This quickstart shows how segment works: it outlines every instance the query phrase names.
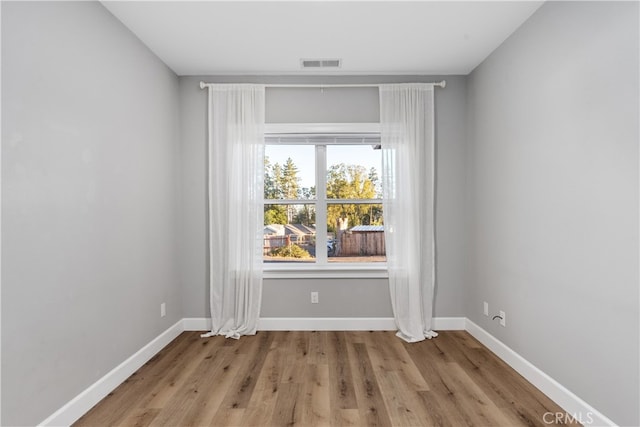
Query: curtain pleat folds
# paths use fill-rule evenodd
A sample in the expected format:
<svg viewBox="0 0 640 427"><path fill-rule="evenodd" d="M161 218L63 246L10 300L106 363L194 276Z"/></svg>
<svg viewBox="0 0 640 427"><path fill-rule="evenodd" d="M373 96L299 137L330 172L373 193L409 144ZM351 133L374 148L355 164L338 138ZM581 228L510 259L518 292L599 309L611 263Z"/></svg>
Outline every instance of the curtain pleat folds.
<svg viewBox="0 0 640 427"><path fill-rule="evenodd" d="M263 259L262 255L264 135L265 111L265 89L263 85L236 84L210 85L208 91L208 181L210 302L212 329L206 336L222 335L236 339L243 335L256 334L261 302Z"/></svg>
<svg viewBox="0 0 640 427"><path fill-rule="evenodd" d="M399 337L408 342L415 342L435 337L437 333L432 330L433 302L435 279L434 198L434 87L429 84L388 84L379 87L381 129L383 202L387 261L392 306Z"/></svg>

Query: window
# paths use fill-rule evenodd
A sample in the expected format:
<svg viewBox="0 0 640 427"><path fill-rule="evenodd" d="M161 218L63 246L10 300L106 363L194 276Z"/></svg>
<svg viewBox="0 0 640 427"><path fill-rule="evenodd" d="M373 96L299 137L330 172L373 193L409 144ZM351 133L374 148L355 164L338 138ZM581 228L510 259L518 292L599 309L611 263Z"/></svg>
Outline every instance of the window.
<svg viewBox="0 0 640 427"><path fill-rule="evenodd" d="M309 264L317 266L382 264L386 259L385 254L380 178L381 166L381 152L378 132L318 132L303 133L299 130L292 132L267 133L266 138L264 180L264 224L263 247L264 261L269 265L280 263Z"/></svg>

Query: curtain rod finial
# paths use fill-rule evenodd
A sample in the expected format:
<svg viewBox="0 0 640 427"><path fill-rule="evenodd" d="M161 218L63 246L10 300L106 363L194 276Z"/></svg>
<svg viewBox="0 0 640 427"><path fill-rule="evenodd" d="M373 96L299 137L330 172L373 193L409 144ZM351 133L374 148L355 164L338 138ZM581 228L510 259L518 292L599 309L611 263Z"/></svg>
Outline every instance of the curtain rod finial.
<svg viewBox="0 0 640 427"><path fill-rule="evenodd" d="M445 88L446 86L446 80L442 80L440 84L440 86L441 88Z"/></svg>
<svg viewBox="0 0 640 427"><path fill-rule="evenodd" d="M203 89L205 88L205 84L202 80L200 83L200 88Z"/></svg>

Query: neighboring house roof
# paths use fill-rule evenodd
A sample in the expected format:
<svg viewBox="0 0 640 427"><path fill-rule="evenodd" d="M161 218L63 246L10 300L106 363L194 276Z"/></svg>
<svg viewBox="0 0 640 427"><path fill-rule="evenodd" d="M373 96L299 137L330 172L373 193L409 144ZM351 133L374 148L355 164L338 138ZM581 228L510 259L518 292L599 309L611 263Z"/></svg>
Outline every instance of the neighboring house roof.
<svg viewBox="0 0 640 427"><path fill-rule="evenodd" d="M315 228L311 226L307 226L302 224L288 224L284 226L285 228L285 234L307 235L311 235L315 234Z"/></svg>
<svg viewBox="0 0 640 427"><path fill-rule="evenodd" d="M268 235L284 235L284 225L280 224L270 224L264 226L264 230L263 234Z"/></svg>
<svg viewBox="0 0 640 427"><path fill-rule="evenodd" d="M316 229L312 226L308 226L301 224L289 224L285 225L279 224L270 224L264 226L264 235L274 235L278 236L291 235L297 235L301 236L306 235L315 235Z"/></svg>
<svg viewBox="0 0 640 427"><path fill-rule="evenodd" d="M384 226L382 225L358 225L350 229L350 231L359 232L383 232L384 230Z"/></svg>

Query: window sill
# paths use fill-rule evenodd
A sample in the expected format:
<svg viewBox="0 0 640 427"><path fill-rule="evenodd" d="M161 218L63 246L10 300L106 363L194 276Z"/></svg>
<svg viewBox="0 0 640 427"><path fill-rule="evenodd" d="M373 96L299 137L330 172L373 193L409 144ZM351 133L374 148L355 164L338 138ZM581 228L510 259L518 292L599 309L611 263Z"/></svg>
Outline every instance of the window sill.
<svg viewBox="0 0 640 427"><path fill-rule="evenodd" d="M283 263L281 264L264 266L263 275L264 279L315 278L323 279L328 278L388 278L387 267L385 263L381 265L377 263L347 264L336 264L322 265L308 264L304 265L293 263Z"/></svg>

